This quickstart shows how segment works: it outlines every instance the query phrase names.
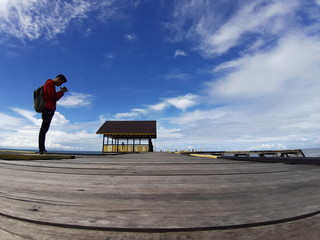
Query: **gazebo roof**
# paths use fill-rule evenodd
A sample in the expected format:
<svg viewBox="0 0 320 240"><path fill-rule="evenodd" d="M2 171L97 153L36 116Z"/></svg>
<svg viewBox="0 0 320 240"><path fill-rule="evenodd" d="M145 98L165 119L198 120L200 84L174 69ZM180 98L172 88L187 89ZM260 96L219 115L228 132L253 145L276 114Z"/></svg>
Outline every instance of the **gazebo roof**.
<svg viewBox="0 0 320 240"><path fill-rule="evenodd" d="M123 137L124 138L156 138L157 133L156 132L156 121L106 121L98 130L95 134L103 134L107 136L119 138Z"/></svg>

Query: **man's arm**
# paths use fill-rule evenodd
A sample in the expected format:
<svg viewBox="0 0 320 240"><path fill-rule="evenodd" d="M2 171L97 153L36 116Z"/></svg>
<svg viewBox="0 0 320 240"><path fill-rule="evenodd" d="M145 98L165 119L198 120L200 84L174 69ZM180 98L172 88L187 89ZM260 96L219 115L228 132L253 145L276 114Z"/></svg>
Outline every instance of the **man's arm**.
<svg viewBox="0 0 320 240"><path fill-rule="evenodd" d="M46 101L55 101L55 102L59 100L64 94L64 92L62 91L56 92L55 86L55 82L54 81L50 81L46 83L45 86L46 97Z"/></svg>

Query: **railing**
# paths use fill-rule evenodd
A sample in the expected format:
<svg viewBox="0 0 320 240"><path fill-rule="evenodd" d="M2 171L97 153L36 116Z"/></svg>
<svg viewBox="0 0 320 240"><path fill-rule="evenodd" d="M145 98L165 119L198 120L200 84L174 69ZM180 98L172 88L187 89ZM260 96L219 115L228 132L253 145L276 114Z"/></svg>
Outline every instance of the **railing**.
<svg viewBox="0 0 320 240"><path fill-rule="evenodd" d="M104 152L148 152L149 148L149 145L147 144L123 144L125 145L120 144L118 145L104 145L103 148Z"/></svg>
<svg viewBox="0 0 320 240"><path fill-rule="evenodd" d="M223 157L233 156L236 157L305 157L305 156L301 149L293 149L291 150L269 150L249 151L211 151L191 152L182 152L180 153L187 154L208 154Z"/></svg>

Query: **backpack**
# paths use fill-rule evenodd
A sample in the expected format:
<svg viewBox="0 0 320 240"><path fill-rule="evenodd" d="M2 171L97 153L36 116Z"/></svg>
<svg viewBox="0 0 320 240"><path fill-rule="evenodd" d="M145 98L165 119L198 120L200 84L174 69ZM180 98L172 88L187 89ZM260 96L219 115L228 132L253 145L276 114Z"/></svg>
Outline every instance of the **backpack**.
<svg viewBox="0 0 320 240"><path fill-rule="evenodd" d="M33 98L34 108L36 112L41 113L45 110L45 107L46 103L44 99L43 92L43 86L40 86L38 89L34 90L34 96Z"/></svg>

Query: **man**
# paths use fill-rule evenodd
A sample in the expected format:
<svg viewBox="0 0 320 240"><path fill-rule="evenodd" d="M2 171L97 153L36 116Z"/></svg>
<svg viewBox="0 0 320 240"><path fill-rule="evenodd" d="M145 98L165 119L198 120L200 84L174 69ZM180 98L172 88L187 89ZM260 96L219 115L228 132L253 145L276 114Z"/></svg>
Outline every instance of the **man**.
<svg viewBox="0 0 320 240"><path fill-rule="evenodd" d="M66 87L60 88L60 91L56 92L56 86L60 86L64 83L68 81L67 80L65 76L61 74L59 74L56 78L52 80L52 79L47 80L45 84L44 85L43 91L44 99L46 102L45 110L42 113L42 120L43 118L42 124L40 129L38 141L39 141L39 154L46 154L47 152L45 148L45 142L46 134L48 131L53 117L56 109L56 103L68 90Z"/></svg>

